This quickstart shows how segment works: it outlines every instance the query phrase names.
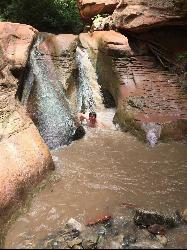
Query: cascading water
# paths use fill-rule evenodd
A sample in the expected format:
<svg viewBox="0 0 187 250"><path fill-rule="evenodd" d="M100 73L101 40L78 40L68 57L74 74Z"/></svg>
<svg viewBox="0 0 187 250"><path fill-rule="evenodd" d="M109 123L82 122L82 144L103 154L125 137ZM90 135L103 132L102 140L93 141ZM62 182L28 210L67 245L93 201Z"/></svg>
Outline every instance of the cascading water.
<svg viewBox="0 0 187 250"><path fill-rule="evenodd" d="M143 122L142 127L146 134L146 138L150 146L153 147L156 145L160 137L161 131L161 125L157 124L153 122L149 122L151 123L144 123Z"/></svg>
<svg viewBox="0 0 187 250"><path fill-rule="evenodd" d="M22 102L27 108L33 120L38 128L40 133L44 140L51 150L60 146L69 144L71 138L76 128L76 122L75 117L72 113L70 105L64 91L62 84L59 80L55 72L55 68L50 56L51 55L43 54L37 49L38 44L40 44L42 40L42 37L38 37L38 39L35 44L31 52L30 57L30 71L27 78L25 79L23 93L22 98Z"/></svg>
<svg viewBox="0 0 187 250"><path fill-rule="evenodd" d="M91 217L95 218L99 214L114 214L118 212L117 220L124 217L125 233L128 232L128 225L132 225L129 232L136 229L127 217L121 215L123 210L125 215L129 213L128 205L135 204L135 208L140 207L166 210L186 208L186 157L186 144L161 144L149 151L145 145L127 133L110 130L98 130L90 129L87 137L62 150L52 151L52 155L56 166L57 174L61 176L61 180L48 186L34 200L29 212L21 217L10 231L7 237L6 248L37 248L37 246L55 248L64 247L62 224L71 218L78 218L83 222ZM25 105L30 106L32 114L37 120L41 133L51 147L61 145L64 138L68 141L74 126L71 109L62 87L55 74L54 68L49 58L40 54L37 50L36 44L31 53L30 63L31 69L24 87L22 101ZM101 111L103 106L96 74L86 50L77 48L77 61L79 69L79 83L77 87L77 111ZM170 242L168 248L178 248L186 246L186 227L176 227L177 236L168 230L167 237ZM143 124L142 128L146 133L146 138L151 146L156 145L161 133L161 125L153 122ZM117 238L122 238L115 235L119 228L114 228L114 238L109 227L112 243L111 246L118 247ZM107 120L107 124L112 121L114 113L110 112ZM150 246L150 236L146 245L146 237L143 238L143 246ZM136 228L137 237L139 241L139 235ZM110 246L107 238L107 248ZM61 232L56 237L56 232ZM131 206L130 212L134 211ZM72 243L67 236L68 242ZM104 226L104 237L106 231ZM102 115L106 118L106 113Z"/></svg>
<svg viewBox="0 0 187 250"><path fill-rule="evenodd" d="M78 47L77 46L76 55L76 60L79 70L79 87L77 95L77 110L78 112L83 111L89 111L87 112L102 110L104 107L101 93L100 88L100 86L97 81L97 76L96 71L89 58L89 57L88 53L86 49L82 49Z"/></svg>

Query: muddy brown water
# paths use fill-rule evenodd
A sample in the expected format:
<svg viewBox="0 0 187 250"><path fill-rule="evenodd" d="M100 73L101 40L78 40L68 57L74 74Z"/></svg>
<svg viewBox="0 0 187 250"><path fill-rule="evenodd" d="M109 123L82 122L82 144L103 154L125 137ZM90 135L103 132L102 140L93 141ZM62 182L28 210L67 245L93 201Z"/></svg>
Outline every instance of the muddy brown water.
<svg viewBox="0 0 187 250"><path fill-rule="evenodd" d="M20 217L11 227L6 238L5 248L24 248L35 243L48 236L61 227L62 224L72 217L82 223L84 223L101 215L115 215L122 203L131 203L143 208L165 211L179 209L180 211L187 208L187 141L177 142L159 143L156 147L152 148L141 142L131 135L115 129L111 122L113 114L113 110L109 110L105 115L105 120L110 126L106 130L88 129L86 135L83 139L74 142L69 146L52 151L52 155L56 166L56 173L61 176L58 181L46 186L46 188L39 193L33 198L31 206L28 212ZM187 229L185 225L172 231L167 235L170 239L170 246L173 248L187 248Z"/></svg>

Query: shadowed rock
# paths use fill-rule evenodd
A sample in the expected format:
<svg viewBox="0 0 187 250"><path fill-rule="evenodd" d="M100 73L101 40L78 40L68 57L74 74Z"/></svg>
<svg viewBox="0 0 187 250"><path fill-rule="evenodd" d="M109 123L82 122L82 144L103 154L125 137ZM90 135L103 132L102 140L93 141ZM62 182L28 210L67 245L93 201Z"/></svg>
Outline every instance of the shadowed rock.
<svg viewBox="0 0 187 250"><path fill-rule="evenodd" d="M135 224L141 226L145 227L156 224L160 225L164 225L168 228L171 228L177 225L181 222L181 217L178 212L168 214L164 213L160 213L156 211L150 211L142 209L138 209L135 211L134 220Z"/></svg>
<svg viewBox="0 0 187 250"><path fill-rule="evenodd" d="M83 126L79 126L76 130L72 138L73 141L78 140L82 138L83 138L86 133L84 127Z"/></svg>

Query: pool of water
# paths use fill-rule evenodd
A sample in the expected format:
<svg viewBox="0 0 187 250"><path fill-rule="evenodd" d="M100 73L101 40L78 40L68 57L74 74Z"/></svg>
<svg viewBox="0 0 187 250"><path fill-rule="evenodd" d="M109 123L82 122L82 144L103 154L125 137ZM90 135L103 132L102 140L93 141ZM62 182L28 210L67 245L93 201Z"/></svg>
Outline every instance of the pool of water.
<svg viewBox="0 0 187 250"><path fill-rule="evenodd" d="M5 248L24 248L30 244L38 242L60 228L62 224L72 217L83 223L99 215L110 214L112 215L117 213L119 207L124 203L130 203L134 204L138 207L163 211L178 210L183 211L187 206L187 145L186 141L178 142L158 143L156 147L151 148L146 144L141 142L130 134L119 131L112 125L113 110L109 110L104 113L99 113L99 118L109 125L107 129L98 129L86 128L86 134L84 138L74 142L70 145L66 147L60 148L51 152L56 166L55 172L60 176L59 180L49 185L33 198L29 211L20 217L11 227L6 238ZM187 233L186 225L169 233L171 248L181 247L186 249L187 245L186 239Z"/></svg>

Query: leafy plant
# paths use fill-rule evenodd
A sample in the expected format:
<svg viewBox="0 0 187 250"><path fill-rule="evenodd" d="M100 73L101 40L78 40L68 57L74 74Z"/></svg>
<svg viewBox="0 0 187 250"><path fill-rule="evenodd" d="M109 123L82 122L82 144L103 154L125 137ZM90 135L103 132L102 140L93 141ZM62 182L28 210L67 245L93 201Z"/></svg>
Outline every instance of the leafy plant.
<svg viewBox="0 0 187 250"><path fill-rule="evenodd" d="M31 0L11 0L9 1L1 0L0 7L0 14L1 20L5 20L7 21L23 23L31 25L41 31L57 33L78 33L84 27L80 19L79 12L76 4L76 0L35 0L34 2Z"/></svg>
<svg viewBox="0 0 187 250"><path fill-rule="evenodd" d="M97 14L97 15L92 18L91 17L92 21L94 21L98 19L104 18L109 16L109 14Z"/></svg>
<svg viewBox="0 0 187 250"><path fill-rule="evenodd" d="M177 60L180 60L187 59L187 51L179 54L177 54Z"/></svg>

